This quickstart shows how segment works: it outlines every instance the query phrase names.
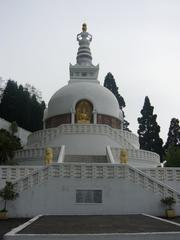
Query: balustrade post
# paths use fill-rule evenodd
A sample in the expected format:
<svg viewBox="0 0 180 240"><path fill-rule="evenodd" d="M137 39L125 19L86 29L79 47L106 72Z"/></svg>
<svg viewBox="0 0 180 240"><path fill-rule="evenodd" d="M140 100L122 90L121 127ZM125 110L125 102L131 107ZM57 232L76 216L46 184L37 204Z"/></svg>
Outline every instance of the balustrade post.
<svg viewBox="0 0 180 240"><path fill-rule="evenodd" d="M93 123L96 124L97 124L97 113L96 109L94 109L93 114Z"/></svg>
<svg viewBox="0 0 180 240"><path fill-rule="evenodd" d="M75 112L72 108L71 110L71 124L74 124L75 122Z"/></svg>

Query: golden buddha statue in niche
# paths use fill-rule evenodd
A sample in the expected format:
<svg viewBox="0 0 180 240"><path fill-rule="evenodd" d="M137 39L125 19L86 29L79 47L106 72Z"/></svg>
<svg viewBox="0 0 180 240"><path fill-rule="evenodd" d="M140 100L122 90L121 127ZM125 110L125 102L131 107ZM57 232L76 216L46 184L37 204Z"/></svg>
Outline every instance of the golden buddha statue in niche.
<svg viewBox="0 0 180 240"><path fill-rule="evenodd" d="M78 102L76 106L76 122L79 123L90 123L91 121L92 116L92 112L93 108L91 103L90 102L86 100L81 100L83 101Z"/></svg>

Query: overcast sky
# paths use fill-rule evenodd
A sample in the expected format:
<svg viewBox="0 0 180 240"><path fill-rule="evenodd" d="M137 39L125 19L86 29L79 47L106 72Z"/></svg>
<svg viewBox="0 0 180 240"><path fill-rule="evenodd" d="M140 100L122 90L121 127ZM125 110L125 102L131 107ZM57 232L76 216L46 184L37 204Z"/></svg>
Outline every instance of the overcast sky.
<svg viewBox="0 0 180 240"><path fill-rule="evenodd" d="M43 97L47 103L54 92L66 84L69 79L69 63L75 64L78 45L76 38L76 34L80 32L82 23L86 22L88 26L88 30L93 36L93 40L91 44L91 48L94 64L100 64L99 81L103 84L105 75L109 72L113 74L119 89L120 94L124 97L126 104L125 112L126 118L130 123L130 129L136 133L138 128L137 118L140 116L140 111L144 103L145 96L149 96L151 103L154 107L154 111L158 116L157 120L161 128L161 137L166 140L170 121L172 117L180 118L180 0L85 0L0 0L0 76L4 79L10 78L21 84L29 83L42 91Z"/></svg>

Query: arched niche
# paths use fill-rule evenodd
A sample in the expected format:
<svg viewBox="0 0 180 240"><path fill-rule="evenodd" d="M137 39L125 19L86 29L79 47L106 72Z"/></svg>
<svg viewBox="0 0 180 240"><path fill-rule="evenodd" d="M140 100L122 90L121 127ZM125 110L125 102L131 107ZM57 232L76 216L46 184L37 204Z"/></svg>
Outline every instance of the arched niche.
<svg viewBox="0 0 180 240"><path fill-rule="evenodd" d="M93 123L93 106L91 102L85 99L81 99L83 100L78 101L75 107L75 123L79 123L84 124Z"/></svg>

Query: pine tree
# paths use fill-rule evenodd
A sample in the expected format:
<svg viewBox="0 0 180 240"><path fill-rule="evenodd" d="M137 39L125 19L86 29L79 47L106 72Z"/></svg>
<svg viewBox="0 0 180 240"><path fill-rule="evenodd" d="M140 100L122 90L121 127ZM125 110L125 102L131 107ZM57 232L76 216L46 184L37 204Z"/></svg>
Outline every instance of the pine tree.
<svg viewBox="0 0 180 240"><path fill-rule="evenodd" d="M42 96L41 91L40 91L34 87L34 86L27 83L26 83L24 87L29 93L31 97L34 95L35 95L38 102L41 103L42 101Z"/></svg>
<svg viewBox="0 0 180 240"><path fill-rule="evenodd" d="M18 88L17 83L9 79L3 93L0 105L0 117L4 118L6 120L11 122L16 120L18 116L17 111L17 102Z"/></svg>
<svg viewBox="0 0 180 240"><path fill-rule="evenodd" d="M169 145L168 149L165 152L165 158L166 162L165 166L168 167L180 167L180 147L172 145Z"/></svg>
<svg viewBox="0 0 180 240"><path fill-rule="evenodd" d="M113 75L109 72L106 76L104 82L104 87L108 88L115 96L119 104L119 108L121 109L123 113L123 117L125 118L125 115L123 109L126 105L125 104L124 98L119 94L117 85L116 84L115 80ZM123 125L123 129L129 131L130 131L128 127L129 126L129 122L128 121L124 119Z"/></svg>
<svg viewBox="0 0 180 240"><path fill-rule="evenodd" d="M167 161L166 163L166 167L180 167L180 129L179 120L175 118L172 118L170 124L167 141L165 145L164 144L165 160Z"/></svg>
<svg viewBox="0 0 180 240"><path fill-rule="evenodd" d="M175 118L172 118L170 124L168 135L167 141L164 147L166 149L168 149L169 146L176 146L180 148L180 129L179 120Z"/></svg>
<svg viewBox="0 0 180 240"><path fill-rule="evenodd" d="M155 152L160 155L161 162L163 159L163 146L162 148L163 142L159 135L160 131L160 126L156 123L157 115L153 113L154 108L155 107L151 106L149 98L146 95L143 108L141 111L142 117L138 118L139 128L138 132L139 136L140 149L142 149Z"/></svg>
<svg viewBox="0 0 180 240"><path fill-rule="evenodd" d="M45 107L45 103L42 101L43 102L39 103L35 95L32 95L31 100L30 113L30 117L31 127L32 131L34 131L38 129L42 129L43 127L43 116Z"/></svg>
<svg viewBox="0 0 180 240"><path fill-rule="evenodd" d="M116 97L119 104L119 106L121 110L126 106L125 103L125 102L122 96L119 94L117 85L116 84L115 80L113 75L109 72L106 76L104 82L104 87L108 88L115 96Z"/></svg>

